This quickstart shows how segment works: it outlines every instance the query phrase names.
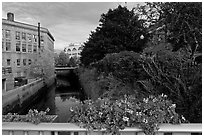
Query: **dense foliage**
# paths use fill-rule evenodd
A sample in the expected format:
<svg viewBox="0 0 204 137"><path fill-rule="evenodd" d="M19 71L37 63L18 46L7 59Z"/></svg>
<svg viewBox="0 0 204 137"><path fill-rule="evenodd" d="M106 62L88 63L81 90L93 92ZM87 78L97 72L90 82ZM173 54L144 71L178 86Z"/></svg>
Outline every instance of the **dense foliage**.
<svg viewBox="0 0 204 137"><path fill-rule="evenodd" d="M63 52L59 52L61 53L57 56L55 56L55 65L58 66L67 66L69 62L69 55L62 51Z"/></svg>
<svg viewBox="0 0 204 137"><path fill-rule="evenodd" d="M129 96L125 95L121 98L115 101L111 101L109 98L97 99L96 101L88 100L84 101L84 103L81 102L79 105L70 109L73 116L70 121L76 123L80 126L86 128L91 131L105 129L106 134L120 134L118 130L122 130L126 127L134 127L139 125L139 128L143 129L145 134L155 134L158 129L160 124L165 123L169 123L176 124L180 123L187 122L183 116L179 116L175 111L176 105L167 99L167 96L162 94L156 97L154 96L150 96L146 98L140 99L136 98L133 96Z"/></svg>
<svg viewBox="0 0 204 137"><path fill-rule="evenodd" d="M99 26L98 26L94 32L92 32L87 42L85 42L83 50L81 54L81 62L86 66L93 62L97 61L103 58L106 54L111 53L117 53L124 50L139 52L141 52L145 45L148 39L146 30L143 26L143 22L139 20L137 15L134 12L134 10L128 11L127 7L123 7L119 5L116 9L110 9L106 14L102 14L101 17ZM140 35L144 35L144 39L140 39Z"/></svg>
<svg viewBox="0 0 204 137"><path fill-rule="evenodd" d="M67 66L74 67L78 65L79 65L80 61L78 57L74 56L75 57L69 57L69 55L63 51L58 55L56 55L54 59L55 59L55 66Z"/></svg>
<svg viewBox="0 0 204 137"><path fill-rule="evenodd" d="M136 43L131 43L131 37L126 39L125 33L120 32L127 32L125 27L121 27L129 20L125 17L133 17L128 14L124 14L123 10L127 12L126 7L119 6L116 10L111 10L106 14L102 15L100 26L91 35L89 39L86 43L82 57L82 63L87 67L81 75L88 76L81 80L86 79L87 91L93 95L96 102L87 102L73 111L77 113L74 122L78 122L88 128L95 129L105 128L110 134L117 134L118 130L128 126L127 121L131 120L134 116L127 117L125 110L120 111L120 109L114 110L118 107L115 102L122 100L124 95L132 96L136 96L133 102L138 100L138 98L146 98L150 96L157 96L165 93L171 101L176 104L175 112L183 116L192 123L202 123L202 55L201 51L202 47L202 4L185 2L181 3L155 2L157 3L148 3L132 10L130 15L134 15L136 20L132 20L140 27L134 27L145 31L135 31L133 28L129 36L135 36ZM148 115L152 121L146 125L140 120L139 123L147 134L152 134L157 124L162 118L155 119ZM98 97L105 98L107 106L106 111L101 106L96 103ZM148 46L144 48L147 39L141 44L142 40L137 37L145 33L145 39L149 37ZM153 104L146 104L151 109L155 109ZM148 28L149 34L147 36L144 27ZM166 116L163 122L169 118ZM139 121L131 121L135 124ZM135 10L137 15L133 14ZM132 106L138 106L137 103ZM116 22L119 23L114 27ZM87 112L80 110L87 110ZM114 16L117 15L118 19Z"/></svg>
<svg viewBox="0 0 204 137"><path fill-rule="evenodd" d="M201 64L197 64L190 56L189 52L182 50L175 52L168 50L162 50L154 51L154 54L151 56L143 56L143 61L142 65L145 72L150 78L151 86L144 84L150 92L164 93L167 94L172 101L177 104L178 109L177 111L182 114L191 122L198 122L202 120L202 68Z"/></svg>
<svg viewBox="0 0 204 137"><path fill-rule="evenodd" d="M47 113L48 111L49 113L49 109L47 109L44 111L42 111L38 112L38 111L34 109L35 110L29 110L28 114L24 115L20 115L16 113L8 113L7 115L3 115L2 117L2 121L5 122L30 122L37 125L38 124L42 122L52 122L55 118L55 116L50 116L46 115Z"/></svg>
<svg viewBox="0 0 204 137"><path fill-rule="evenodd" d="M169 99L171 99L177 106L177 112L183 115L191 122L198 122L202 120L202 85L201 64L198 64L190 58L188 52L183 49L176 52L174 52L168 48L164 49L168 46L163 44L153 49L145 50L142 55L134 52L124 51L119 53L115 53L106 55L103 59L93 64L92 65L92 69L85 68L87 70L81 73L81 80L84 81L85 92L88 91L89 97L95 100L99 97L107 97L110 99L117 99L121 97L125 94L130 95L135 95L141 97L146 97L150 95L158 95L163 93L168 95Z"/></svg>
<svg viewBox="0 0 204 137"><path fill-rule="evenodd" d="M191 55L192 56L197 52L201 52L202 44L202 3L196 2L155 2L151 3L147 3L139 8L138 10L140 14L143 18L146 24L150 25L149 29L150 28L156 25L158 28L163 26L164 28L166 39L168 42L172 43L175 51L181 48L186 48Z"/></svg>

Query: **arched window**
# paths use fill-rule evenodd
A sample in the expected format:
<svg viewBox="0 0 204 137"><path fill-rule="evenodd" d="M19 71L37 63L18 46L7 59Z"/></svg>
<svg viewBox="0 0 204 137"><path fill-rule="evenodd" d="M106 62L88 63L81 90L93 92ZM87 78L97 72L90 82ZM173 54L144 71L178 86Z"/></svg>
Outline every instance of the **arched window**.
<svg viewBox="0 0 204 137"><path fill-rule="evenodd" d="M82 50L82 47L79 47L78 50Z"/></svg>
<svg viewBox="0 0 204 137"><path fill-rule="evenodd" d="M76 51L76 48L73 48L72 51Z"/></svg>
<svg viewBox="0 0 204 137"><path fill-rule="evenodd" d="M71 49L68 49L67 52L71 52Z"/></svg>

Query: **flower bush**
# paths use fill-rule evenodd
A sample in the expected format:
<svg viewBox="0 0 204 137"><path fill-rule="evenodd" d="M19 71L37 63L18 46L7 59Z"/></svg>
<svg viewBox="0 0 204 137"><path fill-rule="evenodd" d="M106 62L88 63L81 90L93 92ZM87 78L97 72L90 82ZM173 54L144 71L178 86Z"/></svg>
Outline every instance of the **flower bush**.
<svg viewBox="0 0 204 137"><path fill-rule="evenodd" d="M5 122L30 122L34 124L38 124L42 122L52 122L55 117L46 115L47 113L48 111L49 113L49 108L48 108L44 111L37 112L39 111L35 109L33 110L29 110L28 114L24 115L20 115L16 113L8 113L7 115L3 115L2 119L4 123Z"/></svg>
<svg viewBox="0 0 204 137"><path fill-rule="evenodd" d="M116 100L110 100L107 98L100 98L95 101L89 100L79 103L79 105L69 109L72 113L72 118L70 122L77 123L80 127L87 128L89 131L94 130L98 130L105 129L107 134L120 134L119 130L123 130L126 127L134 127L138 125L143 130L145 134L154 134L159 128L159 124L164 123L169 123L176 124L180 123L187 122L183 116L179 116L175 111L176 105L167 99L167 96L162 94L156 97L154 96L150 96L141 100L136 99L134 96L129 96L125 95L123 98Z"/></svg>

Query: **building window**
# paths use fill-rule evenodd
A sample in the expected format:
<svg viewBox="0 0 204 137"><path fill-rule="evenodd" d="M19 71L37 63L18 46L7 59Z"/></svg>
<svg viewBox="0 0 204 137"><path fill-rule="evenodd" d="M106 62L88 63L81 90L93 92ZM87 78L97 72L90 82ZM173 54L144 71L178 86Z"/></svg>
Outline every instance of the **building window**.
<svg viewBox="0 0 204 137"><path fill-rule="evenodd" d="M27 34L28 36L28 42L31 42L32 40L32 35L31 34Z"/></svg>
<svg viewBox="0 0 204 137"><path fill-rule="evenodd" d="M6 38L10 38L11 37L10 30L6 30L5 32L5 36Z"/></svg>
<svg viewBox="0 0 204 137"><path fill-rule="evenodd" d="M44 42L43 36L41 36L40 40L42 45Z"/></svg>
<svg viewBox="0 0 204 137"><path fill-rule="evenodd" d="M11 66L11 59L7 59L7 66Z"/></svg>
<svg viewBox="0 0 204 137"><path fill-rule="evenodd" d="M33 35L33 38L34 42L37 42L37 35Z"/></svg>
<svg viewBox="0 0 204 137"><path fill-rule="evenodd" d="M22 43L22 52L26 52L26 43Z"/></svg>
<svg viewBox="0 0 204 137"><path fill-rule="evenodd" d="M19 52L20 52L20 43L21 45L20 41L17 41L16 44L16 51Z"/></svg>
<svg viewBox="0 0 204 137"><path fill-rule="evenodd" d="M4 51L4 41L2 39L2 51Z"/></svg>
<svg viewBox="0 0 204 137"><path fill-rule="evenodd" d="M6 51L11 51L11 42L10 41L6 41Z"/></svg>
<svg viewBox="0 0 204 137"><path fill-rule="evenodd" d="M30 42L28 45L28 52L32 53L32 44Z"/></svg>
<svg viewBox="0 0 204 137"><path fill-rule="evenodd" d="M23 65L26 66L26 61L28 60L24 59L23 60Z"/></svg>
<svg viewBox="0 0 204 137"><path fill-rule="evenodd" d="M26 33L22 32L22 40L26 40Z"/></svg>
<svg viewBox="0 0 204 137"><path fill-rule="evenodd" d="M4 39L4 29L2 29L2 39Z"/></svg>
<svg viewBox="0 0 204 137"><path fill-rule="evenodd" d="M5 91L6 91L6 79L2 79L2 90Z"/></svg>
<svg viewBox="0 0 204 137"><path fill-rule="evenodd" d="M72 51L76 51L76 48L73 48Z"/></svg>
<svg viewBox="0 0 204 137"><path fill-rule="evenodd" d="M30 58L28 61L28 65L31 65L32 61Z"/></svg>
<svg viewBox="0 0 204 137"><path fill-rule="evenodd" d="M41 52L44 52L44 46L42 45L40 46Z"/></svg>
<svg viewBox="0 0 204 137"><path fill-rule="evenodd" d="M35 43L33 46L33 52L36 53L37 53L37 45Z"/></svg>
<svg viewBox="0 0 204 137"><path fill-rule="evenodd" d="M20 59L17 59L17 66L20 66Z"/></svg>
<svg viewBox="0 0 204 137"><path fill-rule="evenodd" d="M71 50L69 49L66 51L71 52Z"/></svg>
<svg viewBox="0 0 204 137"><path fill-rule="evenodd" d="M16 40L20 40L20 32L16 31Z"/></svg>

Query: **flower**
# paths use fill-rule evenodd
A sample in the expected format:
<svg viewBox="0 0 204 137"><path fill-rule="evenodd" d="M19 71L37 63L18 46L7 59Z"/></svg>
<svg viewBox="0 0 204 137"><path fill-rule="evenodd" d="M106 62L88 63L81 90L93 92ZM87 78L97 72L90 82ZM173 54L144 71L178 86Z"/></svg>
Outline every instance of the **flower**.
<svg viewBox="0 0 204 137"><path fill-rule="evenodd" d="M144 97L143 102L148 103L149 99L147 98L146 100Z"/></svg>
<svg viewBox="0 0 204 137"><path fill-rule="evenodd" d="M126 113L127 111L128 113L133 114L133 110L129 109L126 109Z"/></svg>
<svg viewBox="0 0 204 137"><path fill-rule="evenodd" d="M127 117L123 117L123 121L128 121L130 119Z"/></svg>
<svg viewBox="0 0 204 137"><path fill-rule="evenodd" d="M70 111L73 112L74 111L72 107L70 107Z"/></svg>

